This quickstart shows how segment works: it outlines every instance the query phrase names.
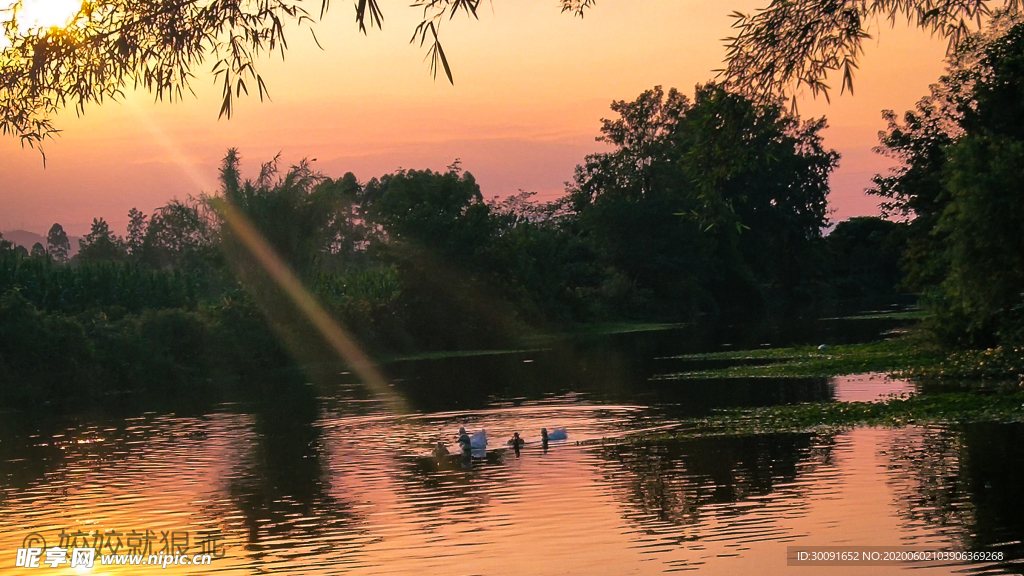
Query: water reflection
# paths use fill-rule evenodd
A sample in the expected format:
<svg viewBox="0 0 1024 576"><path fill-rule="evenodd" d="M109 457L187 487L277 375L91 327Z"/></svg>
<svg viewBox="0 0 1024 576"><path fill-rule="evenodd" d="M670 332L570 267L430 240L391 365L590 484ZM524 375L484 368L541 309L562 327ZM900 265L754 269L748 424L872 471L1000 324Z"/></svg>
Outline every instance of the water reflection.
<svg viewBox="0 0 1024 576"><path fill-rule="evenodd" d="M316 388L294 373L247 383L247 400L189 414L156 411L124 417L0 421L0 574L14 570L11 555L31 531L52 537L62 530L221 533L224 556L202 571L174 567L180 573L408 574L413 573L528 574L655 574L696 568L712 573L791 574L784 561L786 544L910 545L1006 551L1009 561L997 564L913 567L924 573L946 574L955 570L1015 574L1024 532L1021 479L1014 472L1024 449L1022 425L974 425L886 429L860 428L834 435L776 434L639 442L630 439L636 431L671 430L681 418L719 408L855 398L910 386L868 375L843 380L813 379L658 380L652 377L677 369L656 357L685 351L661 339L614 337L615 343L585 342L541 352L400 363L389 369L417 412L403 417L391 415L346 374L319 375ZM440 441L454 450L458 427L487 430L492 450L470 468L435 466L430 452ZM539 431L565 427L569 438L542 447ZM519 459L502 445L516 431L525 441ZM873 569L872 574L901 572L910 566ZM102 573L138 573L123 566Z"/></svg>
<svg viewBox="0 0 1024 576"><path fill-rule="evenodd" d="M1011 571L1024 559L1024 501L1019 497L1024 491L1024 481L1017 468L1024 454L1024 424L972 423L953 430L943 427L916 428L895 433L890 447L882 452L890 459L889 468L910 482L897 488L903 506L902 515L908 527L930 526L945 533L962 549L1002 552L1007 560L996 565Z"/></svg>
<svg viewBox="0 0 1024 576"><path fill-rule="evenodd" d="M261 400L244 406L250 416L252 439L248 450L239 455L227 476L227 493L242 517L224 524L226 530L242 530L246 535L245 549L252 562L265 566L280 562L286 563L298 553L297 543L306 555L358 548L360 520L351 503L331 490L331 475L324 464L325 452L322 436L322 427L318 425L321 415L314 387L302 381L282 376L278 379L261 382ZM327 537L345 532L348 546L340 546L337 538Z"/></svg>
<svg viewBox="0 0 1024 576"><path fill-rule="evenodd" d="M829 386L832 391L831 395L834 400L848 402L874 402L886 399L891 396L903 396L911 394L917 391L917 386L912 382L906 379L893 378L886 374L877 372L838 376L829 379Z"/></svg>
<svg viewBox="0 0 1024 576"><path fill-rule="evenodd" d="M792 485L800 472L813 473L816 465L829 460L830 443L828 439L819 439L810 434L766 434L757 436L699 438L642 445L616 445L603 450L605 457L620 464L624 472L632 478L626 482L634 495L632 500L643 512L660 520L683 524L696 522L701 507L718 504L732 504L754 500L773 493L777 485Z"/></svg>
<svg viewBox="0 0 1024 576"><path fill-rule="evenodd" d="M253 406L225 406L226 411L197 418L146 415L119 428L89 424L33 440L39 450L51 450L55 435L59 453L43 473L23 459L5 459L0 545L12 551L31 530L51 534L62 528L223 531L225 556L214 565L214 572L378 573L655 573L696 568L725 573L785 573L785 544L924 545L1002 550L1019 560L1023 524L1018 495L1023 486L1015 473L1024 431L1020 425L975 425L958 428L859 429L829 437L801 434L713 437L642 443L613 441L627 432L668 423L660 411L641 407L579 404L578 397L405 418L338 414L310 392ZM425 467L432 440L468 423L502 439L506 430L536 430L555 421L566 426L571 438L542 451L536 431L526 436L521 458L498 451L469 470ZM1012 574L1015 563L955 568ZM924 572L948 573L951 566L930 566ZM871 573L899 572L904 567L885 567ZM594 441L577 447L575 439Z"/></svg>

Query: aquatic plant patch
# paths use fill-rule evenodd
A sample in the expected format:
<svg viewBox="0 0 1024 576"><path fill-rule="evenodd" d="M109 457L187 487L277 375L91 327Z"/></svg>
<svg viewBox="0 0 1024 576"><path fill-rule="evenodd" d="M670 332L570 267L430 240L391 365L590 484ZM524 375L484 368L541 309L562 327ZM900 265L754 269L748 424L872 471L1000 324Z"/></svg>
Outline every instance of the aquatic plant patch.
<svg viewBox="0 0 1024 576"><path fill-rule="evenodd" d="M935 366L943 362L947 356L940 348L914 335L871 343L828 346L808 346L773 349L763 349L677 356L673 359L693 361L695 368L710 361L734 361L733 365L725 367L684 371L663 375L658 379L723 378L754 377L822 377L869 372L900 372Z"/></svg>
<svg viewBox="0 0 1024 576"><path fill-rule="evenodd" d="M901 426L912 424L987 422L1024 422L1024 390L1018 389L1008 393L981 393L977 391L935 394L905 395L877 403L859 402L831 402L720 410L707 417L684 422L683 430L661 435L667 437L681 437L722 434L726 435L810 431L825 433L860 425L887 426Z"/></svg>

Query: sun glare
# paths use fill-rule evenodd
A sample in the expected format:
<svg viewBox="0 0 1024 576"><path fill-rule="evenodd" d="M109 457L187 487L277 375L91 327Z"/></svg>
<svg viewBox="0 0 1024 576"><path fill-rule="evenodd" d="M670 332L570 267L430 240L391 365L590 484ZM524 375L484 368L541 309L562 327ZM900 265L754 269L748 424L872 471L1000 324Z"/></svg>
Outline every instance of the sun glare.
<svg viewBox="0 0 1024 576"><path fill-rule="evenodd" d="M66 26L82 6L81 0L24 0L17 14L19 26L19 31L23 32L33 29L41 28L60 27ZM10 0L0 0L0 4L14 5Z"/></svg>
<svg viewBox="0 0 1024 576"><path fill-rule="evenodd" d="M7 23L14 17L17 21L17 33L24 34L34 30L67 26L82 7L82 0L23 0L15 13L13 9L16 3L14 0L0 0L0 23ZM0 32L0 49L9 45L7 39Z"/></svg>

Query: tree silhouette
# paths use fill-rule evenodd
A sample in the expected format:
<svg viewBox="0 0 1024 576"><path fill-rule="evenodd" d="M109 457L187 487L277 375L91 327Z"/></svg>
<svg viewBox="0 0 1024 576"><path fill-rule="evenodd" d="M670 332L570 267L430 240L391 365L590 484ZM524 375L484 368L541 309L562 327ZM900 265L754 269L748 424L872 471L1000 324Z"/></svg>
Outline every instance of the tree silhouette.
<svg viewBox="0 0 1024 576"><path fill-rule="evenodd" d="M309 161L305 160L283 172L279 168L277 157L263 164L257 180L242 180L239 173L240 157L236 149L231 149L223 160L221 168L221 192L223 197L245 215L292 268L301 274L308 272L328 254L349 251L353 243L362 239L354 204L359 187L354 176L350 173L337 180L330 179L312 169Z"/></svg>
<svg viewBox="0 0 1024 576"><path fill-rule="evenodd" d="M826 238L831 262L830 277L835 297L843 304L853 304L858 310L874 309L891 304L897 296L897 287L902 278L899 262L906 246L907 225L876 217L854 217L839 223Z"/></svg>
<svg viewBox="0 0 1024 576"><path fill-rule="evenodd" d="M48 232L47 237L48 252L54 260L62 264L67 262L70 249L70 242L66 233L59 223L55 223Z"/></svg>
<svg viewBox="0 0 1024 576"><path fill-rule="evenodd" d="M485 244L491 231L488 208L473 175L462 171L457 161L444 173L427 170L401 170L367 182L363 195L363 202L371 219L382 225L392 241L407 242L452 259L468 258L476 250Z"/></svg>
<svg viewBox="0 0 1024 576"><path fill-rule="evenodd" d="M1019 23L1000 39L986 47L980 65L971 70L973 105L964 109L960 123L966 133L949 150L949 161L942 174L949 202L936 225L936 232L947 235L945 245L949 273L940 286L945 310L951 317L964 323L965 340L972 344L990 345L996 342L1019 344L1024 341L1024 245L1020 231L1024 210L1020 176L1024 171L1024 26Z"/></svg>
<svg viewBox="0 0 1024 576"><path fill-rule="evenodd" d="M136 260L140 258L147 230L147 216L140 211L133 207L129 212L129 220L127 237L125 239L125 246L130 256Z"/></svg>
<svg viewBox="0 0 1024 576"><path fill-rule="evenodd" d="M189 197L186 201L172 200L162 207L156 209L150 217L138 259L150 266L156 268L194 271L216 265L215 259L217 230L212 216L204 202ZM130 226L129 230L130 236L133 230Z"/></svg>
<svg viewBox="0 0 1024 576"><path fill-rule="evenodd" d="M41 243L37 242L33 244L30 253L30 257L35 258L44 259L48 257L45 247Z"/></svg>
<svg viewBox="0 0 1024 576"><path fill-rule="evenodd" d="M77 258L84 262L100 262L104 261L115 262L123 260L125 254L124 251L123 240L111 232L107 223L103 218L93 220L90 233L80 240L80 248Z"/></svg>
<svg viewBox="0 0 1024 576"><path fill-rule="evenodd" d="M826 224L828 178L838 161L838 153L824 148L820 132L825 126L824 118L803 122L776 105L762 105L712 84L697 87L693 102L674 89L666 93L659 87L644 92L634 102L614 102L612 108L620 118L604 121L602 140L616 146L612 151L590 155L577 170L574 184L569 188L569 200L589 241L624 274L624 280L669 306L693 305L687 314L700 312L700 301L716 300L723 305L742 304L755 307L767 297L793 298L798 290L806 290L820 267L821 230Z"/></svg>

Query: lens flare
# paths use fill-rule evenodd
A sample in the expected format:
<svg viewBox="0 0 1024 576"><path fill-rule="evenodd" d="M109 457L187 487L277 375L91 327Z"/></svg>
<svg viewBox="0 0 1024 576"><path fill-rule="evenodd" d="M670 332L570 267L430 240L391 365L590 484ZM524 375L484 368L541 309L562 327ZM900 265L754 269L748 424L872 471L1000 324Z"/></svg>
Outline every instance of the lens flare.
<svg viewBox="0 0 1024 576"><path fill-rule="evenodd" d="M405 399L389 385L372 360L340 324L333 320L312 294L308 291L266 240L238 210L222 200L212 202L225 220L225 224L238 238L245 248L313 326L324 340L348 365L371 391L379 396L394 413L401 415L410 411ZM164 148L176 164L186 173L199 189L216 190L216 182L204 177L175 140L158 125L144 109L129 98L124 101L128 108L151 133L158 144Z"/></svg>
<svg viewBox="0 0 1024 576"><path fill-rule="evenodd" d="M249 251L269 276L313 325L331 348L345 361L367 387L386 403L389 409L398 414L410 412L403 398L392 390L373 362L365 353L354 339L343 329L305 288L277 253L241 212L225 200L219 198L213 200L212 204L224 221L226 225Z"/></svg>

